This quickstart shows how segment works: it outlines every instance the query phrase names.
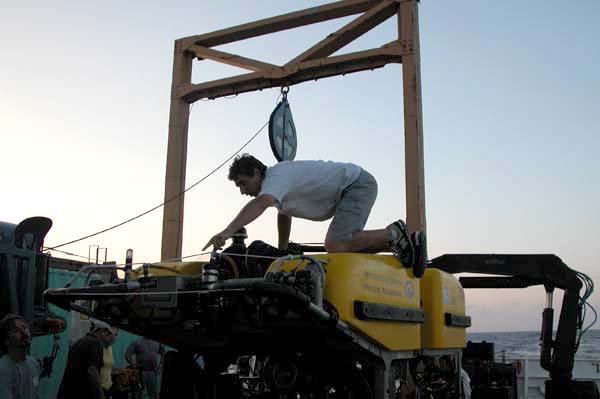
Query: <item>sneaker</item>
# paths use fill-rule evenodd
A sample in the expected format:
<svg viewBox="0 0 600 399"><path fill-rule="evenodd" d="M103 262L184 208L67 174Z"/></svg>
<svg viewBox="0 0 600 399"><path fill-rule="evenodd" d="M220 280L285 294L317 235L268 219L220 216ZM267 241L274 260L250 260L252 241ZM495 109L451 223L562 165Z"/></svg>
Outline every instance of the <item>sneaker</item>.
<svg viewBox="0 0 600 399"><path fill-rule="evenodd" d="M425 271L427 260L427 250L426 235L421 231L417 231L411 234L411 242L415 250L414 263L412 266L413 268L413 273L415 277L419 278L423 276Z"/></svg>
<svg viewBox="0 0 600 399"><path fill-rule="evenodd" d="M390 242L390 248L395 257L401 262L404 267L411 267L414 262L414 249L407 231L405 221L399 220L386 227L391 231L393 239Z"/></svg>

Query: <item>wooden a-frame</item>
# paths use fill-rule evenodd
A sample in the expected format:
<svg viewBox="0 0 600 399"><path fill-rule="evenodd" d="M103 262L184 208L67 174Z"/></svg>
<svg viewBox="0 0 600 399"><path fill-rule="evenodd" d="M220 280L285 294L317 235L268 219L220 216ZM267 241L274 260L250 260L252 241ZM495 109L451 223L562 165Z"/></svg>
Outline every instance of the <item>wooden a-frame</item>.
<svg viewBox="0 0 600 399"><path fill-rule="evenodd" d="M418 17L417 0L344 0L253 22L205 34L179 39L175 41L165 185L165 204L163 220L161 260L181 258L185 184L189 111L190 104L201 99L215 99L220 97L269 88L295 85L305 81L379 68L389 63L402 63L405 144L406 214L409 231L426 229L425 205L422 118ZM285 64L281 66L217 50L212 47L250 38L357 14L362 14ZM395 14L398 21L398 38L380 47L336 56L331 55ZM252 72L228 78L195 84L191 82L193 59L214 61L246 69Z"/></svg>

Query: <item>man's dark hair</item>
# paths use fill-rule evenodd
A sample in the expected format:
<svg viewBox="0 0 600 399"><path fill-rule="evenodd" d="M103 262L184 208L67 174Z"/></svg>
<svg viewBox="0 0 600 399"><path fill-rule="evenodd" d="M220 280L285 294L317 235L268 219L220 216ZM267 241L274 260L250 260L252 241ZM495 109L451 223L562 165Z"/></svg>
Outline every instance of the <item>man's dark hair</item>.
<svg viewBox="0 0 600 399"><path fill-rule="evenodd" d="M254 175L254 169L258 169L262 176L264 178L267 167L260 161L251 155L246 153L238 155L230 166L228 176L229 180L234 180L240 175L250 176L250 177Z"/></svg>
<svg viewBox="0 0 600 399"><path fill-rule="evenodd" d="M0 354L8 353L8 349L5 342L9 332L14 328L15 324L15 320L21 320L26 321L23 317L17 314L9 313L0 320Z"/></svg>

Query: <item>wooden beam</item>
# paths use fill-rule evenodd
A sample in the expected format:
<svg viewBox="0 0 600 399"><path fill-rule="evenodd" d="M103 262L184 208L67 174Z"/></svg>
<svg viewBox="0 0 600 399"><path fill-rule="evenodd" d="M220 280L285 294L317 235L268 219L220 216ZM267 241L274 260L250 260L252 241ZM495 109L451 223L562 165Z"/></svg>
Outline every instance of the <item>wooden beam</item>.
<svg viewBox="0 0 600 399"><path fill-rule="evenodd" d="M189 104L179 98L175 94L180 86L191 82L193 56L182 48L181 42L176 41L175 45L172 78L167 158L165 181L165 204L163 214L163 221L161 255L161 261L181 257L183 233L184 207L184 195L186 170L189 112Z"/></svg>
<svg viewBox="0 0 600 399"><path fill-rule="evenodd" d="M233 27L201 35L193 36L183 39L189 46L195 44L207 47L211 47L259 36L338 18L356 14L363 12L371 8L383 0L344 0L310 8Z"/></svg>
<svg viewBox="0 0 600 399"><path fill-rule="evenodd" d="M400 4L393 0L386 0L381 3L374 6L362 15L331 34L326 38L290 61L285 66L313 59L326 57L334 53L365 33L369 31L397 13Z"/></svg>
<svg viewBox="0 0 600 399"><path fill-rule="evenodd" d="M220 97L268 88L279 87L284 84L292 85L311 80L357 72L364 70L380 68L389 63L402 63L401 45L395 43L385 47L314 60L306 61L296 65L291 69L286 69L286 74L282 75L257 72L217 80L200 84L194 84L182 85L176 95L180 98L191 103L204 98L216 99Z"/></svg>
<svg viewBox="0 0 600 399"><path fill-rule="evenodd" d="M249 70L257 72L262 71L268 72L282 69L281 67L273 64L267 63L233 54L208 48L206 47L196 45L192 45L186 50L193 53L198 59L206 59Z"/></svg>
<svg viewBox="0 0 600 399"><path fill-rule="evenodd" d="M388 59L390 63L401 63L403 54L402 49L398 42L392 42L379 48L371 49L334 56L317 59L307 60L289 69L288 71L304 71L321 67L342 67L347 64L366 63L372 61ZM347 72L341 72L337 75L341 75Z"/></svg>
<svg viewBox="0 0 600 399"><path fill-rule="evenodd" d="M412 232L418 230L426 231L424 160L421 76L420 71L420 59L418 13L418 6L416 0L402 2L398 16L398 24L399 40L402 47L408 53L403 59L402 73L403 89L404 119L405 153L406 212L408 229Z"/></svg>

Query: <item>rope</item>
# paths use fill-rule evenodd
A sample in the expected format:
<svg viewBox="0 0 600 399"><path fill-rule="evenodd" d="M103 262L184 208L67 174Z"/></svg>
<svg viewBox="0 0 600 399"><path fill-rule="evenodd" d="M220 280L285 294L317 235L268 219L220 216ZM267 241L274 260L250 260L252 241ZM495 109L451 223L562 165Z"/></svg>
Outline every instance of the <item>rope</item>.
<svg viewBox="0 0 600 399"><path fill-rule="evenodd" d="M45 247L44 250L52 250L84 240L101 234L126 224L144 216L172 201L176 199L202 182L215 173L231 160L256 138L268 124L268 120L250 139L228 158L206 175L183 191L154 207L122 222L89 235L54 246L50 247Z"/></svg>

